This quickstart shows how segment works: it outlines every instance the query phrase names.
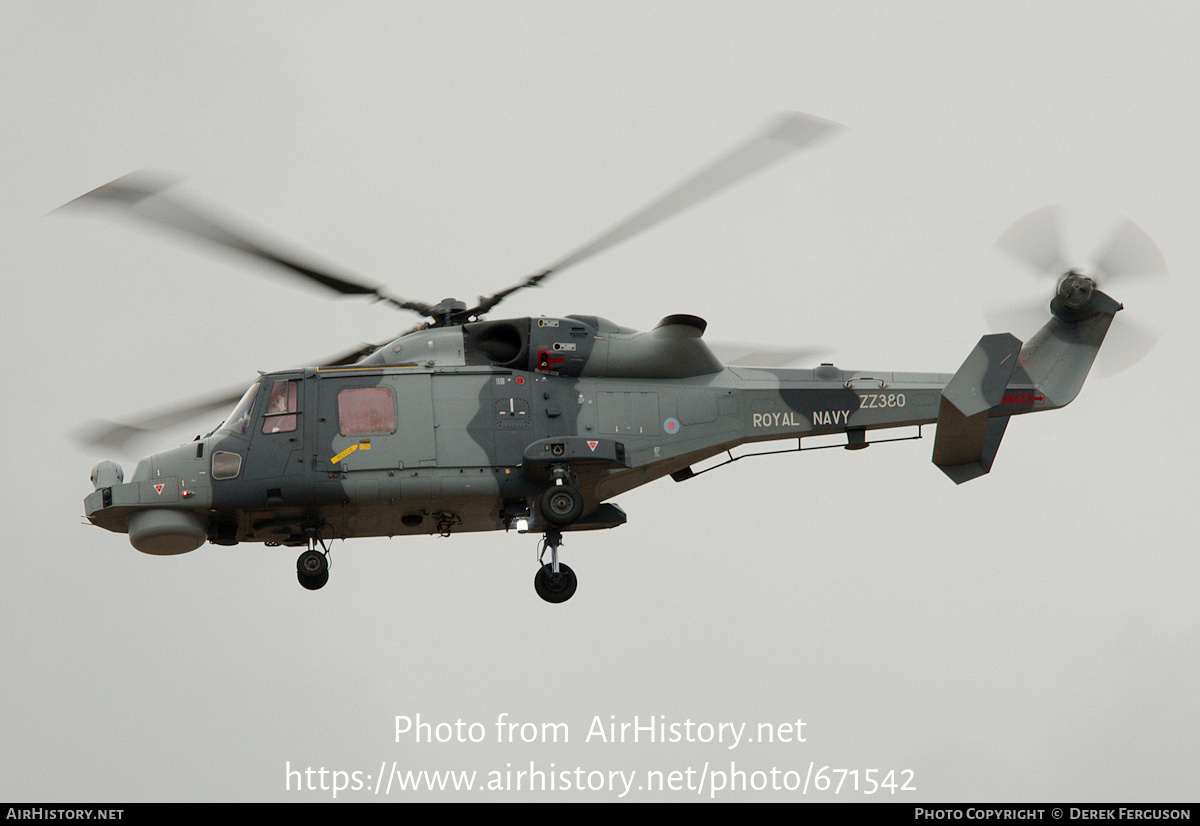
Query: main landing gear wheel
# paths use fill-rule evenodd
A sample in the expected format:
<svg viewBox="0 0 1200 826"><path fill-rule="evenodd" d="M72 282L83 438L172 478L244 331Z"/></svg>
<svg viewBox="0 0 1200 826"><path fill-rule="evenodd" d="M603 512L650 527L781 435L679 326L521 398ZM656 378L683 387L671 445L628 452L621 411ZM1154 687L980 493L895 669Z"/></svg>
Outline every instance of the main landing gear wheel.
<svg viewBox="0 0 1200 826"><path fill-rule="evenodd" d="M540 502L540 510L543 516L548 523L557 527L563 527L577 520L583 511L583 499L578 489L570 485L563 484L549 488L542 496Z"/></svg>
<svg viewBox="0 0 1200 826"><path fill-rule="evenodd" d="M329 580L329 565L327 557L323 552L313 549L309 549L300 555L297 561L297 575L299 583L305 588L311 590L321 589Z"/></svg>
<svg viewBox="0 0 1200 826"><path fill-rule="evenodd" d="M544 600L551 603L561 603L571 598L577 587L577 577L570 567L562 563L558 565L559 571L556 575L553 571L551 563L547 563L540 568L535 576L534 584L537 594Z"/></svg>
<svg viewBox="0 0 1200 826"><path fill-rule="evenodd" d="M536 593L544 600L551 603L561 603L571 598L577 587L577 578L572 569L558 560L558 549L562 542L562 532L556 528L547 529L538 559L540 564L546 552L550 551L551 561L542 565L535 576L534 584Z"/></svg>

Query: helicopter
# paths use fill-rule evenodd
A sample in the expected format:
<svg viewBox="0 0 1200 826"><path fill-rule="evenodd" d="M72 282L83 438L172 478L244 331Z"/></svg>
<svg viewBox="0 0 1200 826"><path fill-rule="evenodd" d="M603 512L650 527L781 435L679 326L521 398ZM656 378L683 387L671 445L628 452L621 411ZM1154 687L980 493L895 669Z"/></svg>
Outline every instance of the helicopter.
<svg viewBox="0 0 1200 826"><path fill-rule="evenodd" d="M545 281L804 148L815 146L841 127L812 115L788 114L635 214L550 266L473 305L450 297L433 305L390 295L380 287L294 255L192 201L171 195L175 180L142 171L110 182L65 205L111 206L152 223L235 251L342 295L360 296L424 317L423 324L383 344L364 346L314 366L262 373L244 391L127 425L105 425L88 439L93 444L117 445L180 416L225 409L232 411L208 434L192 442L143 457L127 482L120 464L106 459L92 469L93 490L84 501L86 520L106 530L127 534L132 547L149 555L185 554L204 544L235 545L242 542L304 548L296 563L298 583L311 591L329 582L329 542L351 538L510 530L541 535L534 591L549 603L565 603L578 589L576 573L559 558L564 532L611 529L627 523L626 513L612 499L664 476L682 482L748 456L733 449L770 441L795 440L795 447L765 453L811 450L803 441L814 436L844 438L839 446L856 451L878 442L921 437L922 426L935 425L932 462L958 485L989 473L1011 417L1056 409L1069 404L1080 392L1117 311L1124 308L1097 286L1117 276L1164 273L1166 264L1146 234L1129 221L1087 272L1064 264L1055 213L1041 209L1020 222L1003 238L1004 248L1037 272L1057 279L1047 318L1039 301L1039 330L1025 343L1006 331L983 336L955 373L844 370L826 362L814 368L751 367L720 359L705 340L706 321L690 314L668 314L649 332L631 329L597 316L487 318L506 297ZM868 439L873 432L917 427L917 436ZM723 455L722 463L699 469L700 464Z"/></svg>

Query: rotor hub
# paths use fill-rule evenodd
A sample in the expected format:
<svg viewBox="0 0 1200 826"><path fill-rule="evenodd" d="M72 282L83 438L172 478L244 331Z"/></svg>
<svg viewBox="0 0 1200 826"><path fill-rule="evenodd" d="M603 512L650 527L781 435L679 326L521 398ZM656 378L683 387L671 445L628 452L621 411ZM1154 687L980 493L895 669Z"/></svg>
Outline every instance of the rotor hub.
<svg viewBox="0 0 1200 826"><path fill-rule="evenodd" d="M459 313L468 309L465 303L454 298L445 298L430 309L429 314L437 317Z"/></svg>
<svg viewBox="0 0 1200 826"><path fill-rule="evenodd" d="M1074 310L1081 310L1089 304L1096 288L1096 281L1074 270L1070 270L1060 283L1057 290L1057 295L1062 301L1064 305Z"/></svg>

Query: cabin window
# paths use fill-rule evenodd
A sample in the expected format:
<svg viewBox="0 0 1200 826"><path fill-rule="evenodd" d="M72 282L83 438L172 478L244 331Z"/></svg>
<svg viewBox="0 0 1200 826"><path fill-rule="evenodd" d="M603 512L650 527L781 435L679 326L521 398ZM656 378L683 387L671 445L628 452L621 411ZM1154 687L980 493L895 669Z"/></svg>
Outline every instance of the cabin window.
<svg viewBox="0 0 1200 826"><path fill-rule="evenodd" d="M272 385L263 419L262 433L269 434L295 431L297 427L298 399L298 380L277 380Z"/></svg>
<svg viewBox="0 0 1200 826"><path fill-rule="evenodd" d="M392 389L387 387L345 388L338 393L338 407L339 427L342 435L384 434L394 433L396 429L395 399Z"/></svg>

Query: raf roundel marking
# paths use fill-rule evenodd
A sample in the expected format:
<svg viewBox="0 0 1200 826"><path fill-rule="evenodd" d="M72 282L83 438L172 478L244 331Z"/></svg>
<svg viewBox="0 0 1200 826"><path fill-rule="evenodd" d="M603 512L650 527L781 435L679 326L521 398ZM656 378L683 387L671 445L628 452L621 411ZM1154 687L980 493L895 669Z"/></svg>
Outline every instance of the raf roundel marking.
<svg viewBox="0 0 1200 826"><path fill-rule="evenodd" d="M672 417L665 420L663 426L664 431L669 435L674 435L678 433L681 426L679 421L675 418Z"/></svg>

